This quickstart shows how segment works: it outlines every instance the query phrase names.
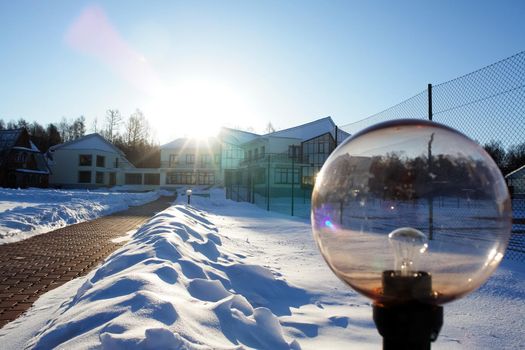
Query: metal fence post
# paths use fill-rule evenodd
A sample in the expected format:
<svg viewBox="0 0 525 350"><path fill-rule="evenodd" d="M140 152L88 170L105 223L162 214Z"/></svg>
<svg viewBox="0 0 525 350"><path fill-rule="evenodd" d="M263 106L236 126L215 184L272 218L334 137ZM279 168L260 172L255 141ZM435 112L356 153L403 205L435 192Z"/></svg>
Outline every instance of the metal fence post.
<svg viewBox="0 0 525 350"><path fill-rule="evenodd" d="M294 167L295 169L295 147L294 150L292 154L292 179L291 198L291 216L294 216L294 198L295 174Z"/></svg>
<svg viewBox="0 0 525 350"><path fill-rule="evenodd" d="M427 88L428 94L428 120L431 121L433 120L432 102L432 84L428 84L428 90Z"/></svg>
<svg viewBox="0 0 525 350"><path fill-rule="evenodd" d="M271 162L270 158L270 154L268 154L267 174L267 211L271 210L270 209L270 162Z"/></svg>
<svg viewBox="0 0 525 350"><path fill-rule="evenodd" d="M429 240L433 240L433 196L432 191L428 199L428 216L429 214L428 223L429 229L428 236ZM429 176L431 176L432 170L432 143L434 138L434 134L432 133L431 137L428 143L428 168ZM433 114L432 107L432 84L428 84L428 117L429 121L432 121Z"/></svg>

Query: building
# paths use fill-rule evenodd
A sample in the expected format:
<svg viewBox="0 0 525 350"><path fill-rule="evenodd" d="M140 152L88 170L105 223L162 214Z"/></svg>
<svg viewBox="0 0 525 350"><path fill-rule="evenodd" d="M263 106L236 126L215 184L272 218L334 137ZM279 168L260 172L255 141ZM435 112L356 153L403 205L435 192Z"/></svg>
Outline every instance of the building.
<svg viewBox="0 0 525 350"><path fill-rule="evenodd" d="M180 138L161 146L161 172L163 175L163 183L166 187L181 185L213 185L217 183L219 178L221 155L220 143L217 138L198 139Z"/></svg>
<svg viewBox="0 0 525 350"><path fill-rule="evenodd" d="M330 154L349 134L339 129L329 116L312 122L260 136L241 145L244 151L244 160L241 162L235 178L225 183L231 187L230 198L237 198L255 202L255 195L278 197L286 197L292 195L291 189L296 188L298 194L303 190L312 190L317 174ZM243 193L236 193L236 187Z"/></svg>
<svg viewBox="0 0 525 350"><path fill-rule="evenodd" d="M348 134L338 129L329 116L300 126L262 135L223 127L217 136L204 139L192 138L179 138L160 147L160 168L154 169L135 168L125 157L124 153L96 133L50 148L49 152L53 174L50 179L51 185L59 187L78 187L89 188L115 186L125 186L129 190L146 190L160 188L172 189L183 186L201 186L224 185L231 196L232 185L237 185L237 195L242 189L245 200L252 200L255 191L264 192L270 187L273 194L282 195L289 190L290 184L308 188L312 187L317 173L330 153Z"/></svg>
<svg viewBox="0 0 525 350"><path fill-rule="evenodd" d="M52 171L50 178L50 184L55 187L72 188L91 188L121 185L127 182L135 184L142 184L142 175L132 171L136 168L125 157L124 153L102 137L101 135L94 133L71 141L50 147L48 151L49 165Z"/></svg>
<svg viewBox="0 0 525 350"><path fill-rule="evenodd" d="M44 156L32 142L26 129L22 129L4 130L0 130L0 187L18 187L22 188L31 187L47 187L48 185L50 171L48 167Z"/></svg>
<svg viewBox="0 0 525 350"><path fill-rule="evenodd" d="M220 132L217 136L204 139L200 139L180 138L161 146L161 167L160 171L161 177L161 186L168 188L184 185L222 185L231 172L239 168L239 164L244 158L244 151L240 145L259 136L252 133L226 128L222 128Z"/></svg>

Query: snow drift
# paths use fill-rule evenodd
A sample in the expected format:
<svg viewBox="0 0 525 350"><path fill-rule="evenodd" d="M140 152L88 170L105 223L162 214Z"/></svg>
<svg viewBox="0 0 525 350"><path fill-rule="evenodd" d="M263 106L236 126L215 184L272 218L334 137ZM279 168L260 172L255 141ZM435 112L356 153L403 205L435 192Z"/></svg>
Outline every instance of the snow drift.
<svg viewBox="0 0 525 350"><path fill-rule="evenodd" d="M177 205L158 215L134 235L133 240L104 263L89 281L84 284L70 302L63 306L63 313L49 325L30 345L40 350L59 346L68 348L90 346L125 349L142 348L205 349L235 348L242 345L252 348L281 349L300 348L295 341L285 339L277 315L291 314L289 307L308 302L308 293L274 277L270 270L259 266L240 263L236 255L221 247L221 240L214 225L205 219L206 214L195 209ZM165 225L168 218L171 225Z"/></svg>

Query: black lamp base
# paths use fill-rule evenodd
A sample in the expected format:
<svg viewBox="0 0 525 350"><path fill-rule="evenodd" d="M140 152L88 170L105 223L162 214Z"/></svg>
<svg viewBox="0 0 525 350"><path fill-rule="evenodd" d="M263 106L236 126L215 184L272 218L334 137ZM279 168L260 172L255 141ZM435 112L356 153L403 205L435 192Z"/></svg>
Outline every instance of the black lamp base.
<svg viewBox="0 0 525 350"><path fill-rule="evenodd" d="M443 323L443 307L429 304L412 303L408 304L401 304L390 306L378 304L373 304L373 318L379 332L383 338L383 350L389 350L397 349L404 350L427 350L431 348L430 343L437 339L440 330Z"/></svg>
<svg viewBox="0 0 525 350"><path fill-rule="evenodd" d="M432 294L431 279L429 273L421 272L408 276L404 276L395 271L383 271L383 292L386 297L393 298L391 303L374 303L373 308L373 318L377 328L383 339L383 350L429 350L431 341L436 340L443 323L443 307L423 302Z"/></svg>

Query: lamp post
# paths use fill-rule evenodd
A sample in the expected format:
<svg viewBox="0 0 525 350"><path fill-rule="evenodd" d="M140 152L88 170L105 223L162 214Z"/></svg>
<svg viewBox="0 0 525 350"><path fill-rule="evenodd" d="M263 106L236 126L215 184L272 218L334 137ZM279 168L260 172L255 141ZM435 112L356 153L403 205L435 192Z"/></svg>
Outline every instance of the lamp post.
<svg viewBox="0 0 525 350"><path fill-rule="evenodd" d="M357 291L373 300L373 319L382 338L384 349L430 349L431 342L436 340L443 323L443 304L461 297L478 288L494 271L503 257L511 232L511 211L510 198L504 179L495 163L482 147L459 132L439 124L418 120L395 120L370 127L349 138L329 156L317 178L312 197L312 226L314 237L327 264L338 277ZM474 189L469 195L470 206L458 210L456 200L465 188ZM433 199L442 198L442 205L433 207ZM377 204L383 199L390 201L388 208ZM432 153L428 152L429 140L432 140ZM433 225L429 229L429 218Z"/></svg>
<svg viewBox="0 0 525 350"><path fill-rule="evenodd" d="M187 199L187 204L190 205L191 199L192 191L191 189L187 189L186 191Z"/></svg>

